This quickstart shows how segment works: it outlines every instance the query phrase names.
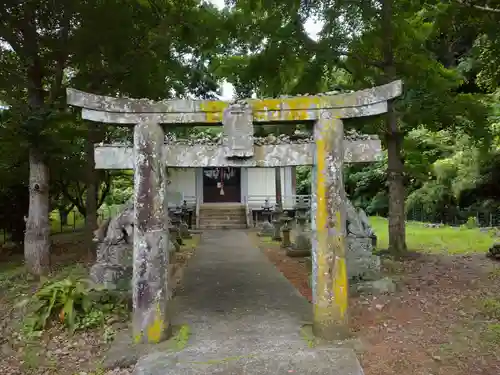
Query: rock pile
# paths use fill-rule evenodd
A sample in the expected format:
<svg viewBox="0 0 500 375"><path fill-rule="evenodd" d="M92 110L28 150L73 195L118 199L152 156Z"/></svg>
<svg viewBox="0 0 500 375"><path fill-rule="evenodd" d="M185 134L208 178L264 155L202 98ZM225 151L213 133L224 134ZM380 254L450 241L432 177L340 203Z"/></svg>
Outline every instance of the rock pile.
<svg viewBox="0 0 500 375"><path fill-rule="evenodd" d="M498 243L494 243L489 249L489 250L487 254L488 257L493 259L500 260L500 243L496 242Z"/></svg>
<svg viewBox="0 0 500 375"><path fill-rule="evenodd" d="M312 134L304 131L297 130L291 135L280 134L278 135L270 134L265 137L254 137L254 144L258 146L269 145L287 144L306 143L314 143L314 138ZM201 133L193 135L189 138L179 138L173 133L167 133L165 137L165 143L172 145L181 145L192 146L197 145L218 146L222 145L222 132L218 134ZM352 141L359 140L365 140L378 139L378 136L360 134L353 130L345 131L344 139Z"/></svg>

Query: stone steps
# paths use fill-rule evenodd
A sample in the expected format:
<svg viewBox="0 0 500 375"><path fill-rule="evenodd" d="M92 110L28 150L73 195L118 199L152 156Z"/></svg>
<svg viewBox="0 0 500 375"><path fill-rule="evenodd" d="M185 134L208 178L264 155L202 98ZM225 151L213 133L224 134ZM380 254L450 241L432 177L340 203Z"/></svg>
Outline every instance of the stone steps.
<svg viewBox="0 0 500 375"><path fill-rule="evenodd" d="M247 224L243 224L225 223L227 224L221 223L203 223L205 224L200 224L200 229L204 230L209 229L243 229L247 228Z"/></svg>
<svg viewBox="0 0 500 375"><path fill-rule="evenodd" d="M246 219L245 208L240 205L201 205L199 213L199 223L200 229L241 229L246 228Z"/></svg>

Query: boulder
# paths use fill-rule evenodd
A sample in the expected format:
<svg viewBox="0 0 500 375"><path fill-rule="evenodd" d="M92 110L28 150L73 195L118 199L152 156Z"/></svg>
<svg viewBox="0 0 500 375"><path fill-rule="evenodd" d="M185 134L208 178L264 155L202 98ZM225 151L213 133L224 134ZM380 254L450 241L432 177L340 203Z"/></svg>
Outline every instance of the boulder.
<svg viewBox="0 0 500 375"><path fill-rule="evenodd" d="M488 251L487 256L493 259L500 260L500 243L496 242L490 247Z"/></svg>
<svg viewBox="0 0 500 375"><path fill-rule="evenodd" d="M107 289L130 290L131 286L133 263L133 223L134 207L132 199L127 202L115 216L105 221L94 233L94 241L98 243L97 247L96 262L91 268L90 273L91 279L96 283L101 285ZM170 240L170 251L175 251L176 248Z"/></svg>

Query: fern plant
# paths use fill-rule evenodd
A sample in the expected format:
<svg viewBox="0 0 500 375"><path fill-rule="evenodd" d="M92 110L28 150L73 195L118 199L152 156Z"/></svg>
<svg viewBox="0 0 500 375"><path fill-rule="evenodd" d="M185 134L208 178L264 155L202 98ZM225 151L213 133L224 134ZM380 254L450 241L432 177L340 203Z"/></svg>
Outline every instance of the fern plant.
<svg viewBox="0 0 500 375"><path fill-rule="evenodd" d="M31 330L36 331L43 330L51 319L56 317L73 332L75 329L75 323L80 316L85 316L90 313L94 305L92 293L98 289L88 280L84 279L75 280L71 278L67 278L59 281L47 281L41 287L31 298L31 303L34 309L28 319L27 324Z"/></svg>

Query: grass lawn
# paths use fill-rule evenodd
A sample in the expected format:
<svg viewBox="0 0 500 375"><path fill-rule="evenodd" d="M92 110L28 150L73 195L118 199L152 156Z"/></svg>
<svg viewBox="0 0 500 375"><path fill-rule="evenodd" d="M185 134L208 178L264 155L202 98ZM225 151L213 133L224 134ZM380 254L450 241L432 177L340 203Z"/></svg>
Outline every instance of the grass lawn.
<svg viewBox="0 0 500 375"><path fill-rule="evenodd" d="M77 231L84 228L85 224L85 218L76 210L69 212L67 219L67 224L61 225L60 216L59 211L55 210L49 214L50 220L51 234L67 233ZM98 223L99 223L106 219L115 215L119 212L121 205L108 206L104 205L98 210ZM5 230L0 230L0 244L7 242L11 235Z"/></svg>
<svg viewBox="0 0 500 375"><path fill-rule="evenodd" d="M490 247L495 241L494 233L484 232L477 228L473 229L468 229L464 227L454 227L444 226L437 228L426 227L426 223L414 222L408 222L406 226L406 240L409 250L416 251L434 253L459 254L476 253L486 253ZM371 217L370 222L378 238L378 247L383 249L388 247L388 223L387 219L379 217Z"/></svg>
<svg viewBox="0 0 500 375"><path fill-rule="evenodd" d="M468 229L464 227L456 227L444 226L436 228L427 227L426 223L416 222L408 222L406 226L406 241L409 250L428 253L456 255L475 253L486 253L491 245L495 242L494 231L482 231L478 228L472 229ZM388 219L380 217L370 217L371 225L377 236L379 249L386 249L388 246ZM278 242L272 241L270 237L260 237L259 241L264 243L277 244ZM292 241L294 234L292 231Z"/></svg>
<svg viewBox="0 0 500 375"><path fill-rule="evenodd" d="M76 211L71 211L68 215L67 222L66 226L61 224L59 212L55 210L50 213L50 217L51 233L58 233L71 231L77 229L83 228L85 224L85 218L80 213Z"/></svg>

